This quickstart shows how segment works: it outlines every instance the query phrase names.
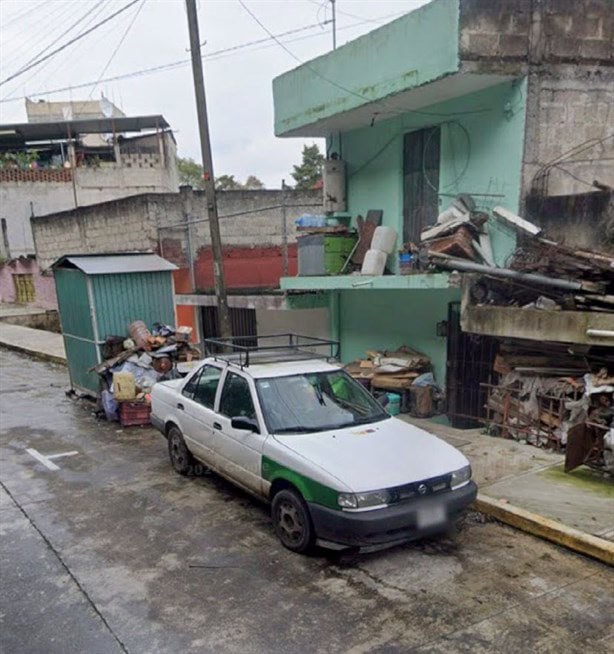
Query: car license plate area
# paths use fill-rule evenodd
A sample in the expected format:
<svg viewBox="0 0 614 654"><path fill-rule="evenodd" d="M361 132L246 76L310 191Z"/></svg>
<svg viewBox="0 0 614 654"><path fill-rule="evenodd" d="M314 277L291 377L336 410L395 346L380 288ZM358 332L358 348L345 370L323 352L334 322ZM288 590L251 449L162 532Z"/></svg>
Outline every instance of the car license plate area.
<svg viewBox="0 0 614 654"><path fill-rule="evenodd" d="M429 507L422 508L418 511L417 518L417 527L420 529L441 525L446 521L446 517L445 508L442 506L431 506Z"/></svg>

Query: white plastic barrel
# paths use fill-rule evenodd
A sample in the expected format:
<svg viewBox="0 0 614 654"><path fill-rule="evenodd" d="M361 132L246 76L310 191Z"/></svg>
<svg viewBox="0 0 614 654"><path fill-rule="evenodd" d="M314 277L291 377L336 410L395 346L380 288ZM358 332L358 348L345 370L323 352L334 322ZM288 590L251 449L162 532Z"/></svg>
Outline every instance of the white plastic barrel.
<svg viewBox="0 0 614 654"><path fill-rule="evenodd" d="M393 228L385 226L379 226L375 229L371 245L371 249L378 250L387 254L391 254L394 250L397 236L397 232Z"/></svg>
<svg viewBox="0 0 614 654"><path fill-rule="evenodd" d="M387 257L386 253L379 250L371 249L367 251L367 252L363 261L361 273L365 275L382 275L384 272Z"/></svg>

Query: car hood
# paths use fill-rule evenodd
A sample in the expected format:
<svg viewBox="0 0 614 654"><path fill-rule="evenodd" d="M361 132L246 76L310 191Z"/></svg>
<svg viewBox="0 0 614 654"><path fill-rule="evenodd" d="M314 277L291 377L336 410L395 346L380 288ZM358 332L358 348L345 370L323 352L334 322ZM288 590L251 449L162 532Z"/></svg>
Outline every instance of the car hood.
<svg viewBox="0 0 614 654"><path fill-rule="evenodd" d="M298 455L316 465L345 484L355 492L361 492L397 486L447 474L468 465L468 460L460 451L432 434L396 418L392 418L376 423L310 434L274 435L275 439Z"/></svg>

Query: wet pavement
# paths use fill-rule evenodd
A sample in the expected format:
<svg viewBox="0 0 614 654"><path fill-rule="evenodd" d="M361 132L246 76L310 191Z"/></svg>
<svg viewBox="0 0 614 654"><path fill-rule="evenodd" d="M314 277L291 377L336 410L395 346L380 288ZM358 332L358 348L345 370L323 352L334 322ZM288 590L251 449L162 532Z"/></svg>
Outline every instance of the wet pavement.
<svg viewBox="0 0 614 654"><path fill-rule="evenodd" d="M213 475L185 479L175 474L168 463L164 439L150 428L125 428L96 420L90 404L65 397L66 369L0 349L0 482L1 567L0 572L0 650L12 654L60 653L255 652L382 652L589 652L596 654L614 651L614 570L497 523L470 516L459 534L368 555L299 557L283 549L275 539L266 508ZM31 447L42 455L77 454L45 460L58 468L50 469L26 451Z"/></svg>

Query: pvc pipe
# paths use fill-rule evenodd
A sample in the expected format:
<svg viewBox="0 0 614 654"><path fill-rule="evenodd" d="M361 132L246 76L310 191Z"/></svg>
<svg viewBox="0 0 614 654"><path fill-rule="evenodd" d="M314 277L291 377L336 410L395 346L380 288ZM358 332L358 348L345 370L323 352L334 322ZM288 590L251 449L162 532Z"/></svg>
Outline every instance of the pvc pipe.
<svg viewBox="0 0 614 654"><path fill-rule="evenodd" d="M610 330L592 329L587 329L586 335L590 337L605 338L614 338L614 331Z"/></svg>
<svg viewBox="0 0 614 654"><path fill-rule="evenodd" d="M440 257L439 253L429 252L430 256L438 259L437 265L448 269L472 272L477 272L500 277L519 280L528 282L532 282L565 290L578 291L583 289L582 283L574 281L553 278L542 275L530 273L525 273L504 268L498 268L467 261L445 257Z"/></svg>

